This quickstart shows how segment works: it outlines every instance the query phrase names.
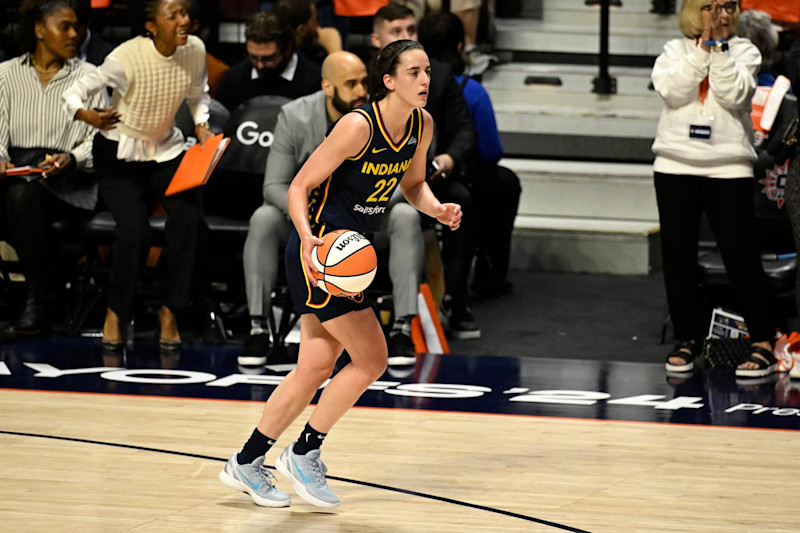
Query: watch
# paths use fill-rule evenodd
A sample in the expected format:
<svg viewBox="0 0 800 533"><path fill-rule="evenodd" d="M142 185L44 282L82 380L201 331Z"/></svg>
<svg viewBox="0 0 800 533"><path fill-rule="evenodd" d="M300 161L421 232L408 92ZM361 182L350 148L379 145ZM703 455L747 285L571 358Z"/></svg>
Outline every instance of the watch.
<svg viewBox="0 0 800 533"><path fill-rule="evenodd" d="M208 130L210 130L210 126L208 122L203 122L196 124L196 127L204 128Z"/></svg>
<svg viewBox="0 0 800 533"><path fill-rule="evenodd" d="M729 46L727 42L725 41L718 41L711 47L714 52L726 52L729 50Z"/></svg>

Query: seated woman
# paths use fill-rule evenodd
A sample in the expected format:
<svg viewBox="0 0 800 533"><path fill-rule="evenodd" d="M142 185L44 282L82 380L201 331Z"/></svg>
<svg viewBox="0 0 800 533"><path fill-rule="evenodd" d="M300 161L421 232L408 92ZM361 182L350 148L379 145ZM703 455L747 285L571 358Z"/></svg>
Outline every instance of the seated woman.
<svg viewBox="0 0 800 533"><path fill-rule="evenodd" d="M63 97L68 114L101 130L95 137L93 151L100 191L116 222L111 261L111 285L103 333L103 345L106 350L120 349L123 342L120 325L131 320L137 276L147 251L149 203L160 202L169 216L164 230L168 253L166 293L159 314L161 348L174 349L180 346L180 336L174 311L189 307L199 268L203 267L208 229L204 219L200 191L194 188L168 197L164 193L183 156L184 136L175 125L175 117L182 102L186 99L194 120L196 137L201 144L210 138L205 47L200 38L190 35L191 23L184 1L176 0L145 0L143 4L144 34L125 42L113 50L96 72L83 78L69 88ZM107 86L113 88L112 107L98 110L82 105L88 96L104 92Z"/></svg>
<svg viewBox="0 0 800 533"><path fill-rule="evenodd" d="M28 0L20 7L21 23L20 41L25 53L0 64L0 222L0 238L8 239L17 252L26 281L27 296L24 309L19 318L5 329L6 336L34 336L48 331L44 302L48 285L46 269L48 248L46 230L52 221L65 218L90 216L97 200L97 185L93 176L82 171L92 167L92 139L96 131L92 126L74 121L62 110L61 93L78 79L94 71L96 67L75 59L77 49L76 14L66 1ZM45 173L9 177L11 169L28 165L47 168ZM103 107L105 99L103 92L87 100L87 107Z"/></svg>

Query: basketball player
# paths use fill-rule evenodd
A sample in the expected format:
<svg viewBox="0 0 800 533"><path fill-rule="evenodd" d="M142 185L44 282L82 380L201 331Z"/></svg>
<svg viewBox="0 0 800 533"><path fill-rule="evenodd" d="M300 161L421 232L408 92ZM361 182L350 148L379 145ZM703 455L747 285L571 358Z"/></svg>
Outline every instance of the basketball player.
<svg viewBox="0 0 800 533"><path fill-rule="evenodd" d="M319 387L330 377L336 360L345 348L352 359L327 385L298 440L287 447L277 460L276 468L292 480L296 492L305 500L320 507L335 507L340 501L326 483L326 468L320 458L320 445L333 426L387 367L387 346L379 322L362 295L350 298L332 297L315 286L320 274L312 268L311 249L323 243L321 236L335 229L352 229L368 235L377 230L393 191L398 185L411 205L455 231L460 225L461 209L457 204L438 202L425 181L426 156L433 132L433 120L422 107L426 104L430 80L430 62L421 44L405 39L387 46L376 55L370 79L371 102L342 117L294 178L287 196L290 215L295 228L286 248L286 270L292 297L301 318L301 338L297 368L288 374L267 401L260 421L241 451L232 455L219 475L227 486L248 493L257 505L279 507L290 504L289 495L275 487L273 475L263 466L265 453L311 401Z"/></svg>

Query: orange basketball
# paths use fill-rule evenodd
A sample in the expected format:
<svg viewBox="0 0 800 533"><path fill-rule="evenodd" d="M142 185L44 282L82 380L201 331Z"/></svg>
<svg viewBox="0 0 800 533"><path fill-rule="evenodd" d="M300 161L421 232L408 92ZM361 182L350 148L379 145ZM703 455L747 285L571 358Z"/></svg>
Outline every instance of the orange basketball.
<svg viewBox="0 0 800 533"><path fill-rule="evenodd" d="M312 249L311 255L314 266L320 273L321 277L317 285L320 289L334 296L354 296L367 289L375 277L377 269L377 258L375 250L368 239L356 231L341 229L325 234L322 238L325 243Z"/></svg>

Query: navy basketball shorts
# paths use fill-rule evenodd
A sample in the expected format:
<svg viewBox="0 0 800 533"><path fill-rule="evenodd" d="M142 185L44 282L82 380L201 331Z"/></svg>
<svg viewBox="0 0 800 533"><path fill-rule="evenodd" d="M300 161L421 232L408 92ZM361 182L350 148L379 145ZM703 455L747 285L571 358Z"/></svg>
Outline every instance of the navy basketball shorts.
<svg viewBox="0 0 800 533"><path fill-rule="evenodd" d="M299 315L310 313L316 315L322 323L350 312L365 309L370 307L365 298L363 292L356 296L350 297L339 297L331 295L311 284L307 278L302 264L301 243L297 230L293 230L286 247L285 260L286 275L290 292L296 311ZM333 228L328 228L329 232Z"/></svg>

